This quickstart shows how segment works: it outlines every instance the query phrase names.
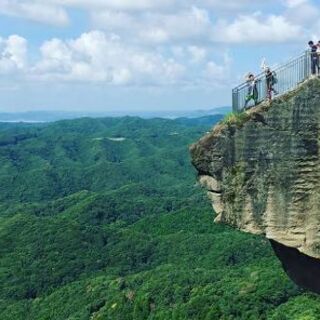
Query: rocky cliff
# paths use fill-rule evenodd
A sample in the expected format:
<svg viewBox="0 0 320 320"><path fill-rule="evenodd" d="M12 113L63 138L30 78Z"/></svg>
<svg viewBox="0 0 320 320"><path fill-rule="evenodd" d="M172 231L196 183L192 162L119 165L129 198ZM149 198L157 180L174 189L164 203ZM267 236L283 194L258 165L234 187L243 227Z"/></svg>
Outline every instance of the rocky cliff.
<svg viewBox="0 0 320 320"><path fill-rule="evenodd" d="M198 171L200 182L207 190L217 216L214 221L227 224L247 232L264 235L271 241L276 253L282 261L287 272L298 284L320 292L320 276L320 242L320 163L319 159L320 117L320 80L314 79L306 82L293 92L274 100L271 104L265 103L246 112L226 119L190 148L194 165ZM303 276L306 270L309 275ZM314 273L310 279L310 271Z"/></svg>

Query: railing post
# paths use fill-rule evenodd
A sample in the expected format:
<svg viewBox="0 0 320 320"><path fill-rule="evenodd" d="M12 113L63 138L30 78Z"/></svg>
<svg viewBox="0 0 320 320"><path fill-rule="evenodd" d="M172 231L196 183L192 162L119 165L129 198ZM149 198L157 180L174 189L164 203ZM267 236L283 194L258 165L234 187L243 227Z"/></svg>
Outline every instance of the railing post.
<svg viewBox="0 0 320 320"><path fill-rule="evenodd" d="M233 89L232 94L232 109L234 113L238 113L239 111L239 96L238 96L239 94L238 89Z"/></svg>
<svg viewBox="0 0 320 320"><path fill-rule="evenodd" d="M311 59L310 54L309 56L309 51L305 51L304 60L305 60L304 63L305 67L304 74L304 80L308 79L309 77L310 72L309 63L309 59Z"/></svg>

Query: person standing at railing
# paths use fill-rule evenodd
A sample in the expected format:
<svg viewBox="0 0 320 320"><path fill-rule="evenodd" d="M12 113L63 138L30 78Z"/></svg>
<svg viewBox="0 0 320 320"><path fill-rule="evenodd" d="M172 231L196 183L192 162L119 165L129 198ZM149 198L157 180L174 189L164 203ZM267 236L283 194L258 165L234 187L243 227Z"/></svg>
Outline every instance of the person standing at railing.
<svg viewBox="0 0 320 320"><path fill-rule="evenodd" d="M317 48L318 62L318 73L320 76L320 41L318 41L317 46L316 44Z"/></svg>
<svg viewBox="0 0 320 320"><path fill-rule="evenodd" d="M258 101L258 96L257 81L255 77L252 73L249 73L246 78L247 86L248 86L248 90L245 101L244 109L247 109L248 103L252 100L254 101L254 105L256 105Z"/></svg>
<svg viewBox="0 0 320 320"><path fill-rule="evenodd" d="M311 54L311 72L313 76L319 74L320 69L319 60L318 49L317 45L315 45L313 41L309 41L308 45L309 45L311 51L310 56Z"/></svg>
<svg viewBox="0 0 320 320"><path fill-rule="evenodd" d="M276 74L273 70L273 73L269 67L265 67L266 84L267 88L267 98L270 102L272 99L272 94L273 92L276 96L278 93L274 88L274 86L278 81L276 75Z"/></svg>

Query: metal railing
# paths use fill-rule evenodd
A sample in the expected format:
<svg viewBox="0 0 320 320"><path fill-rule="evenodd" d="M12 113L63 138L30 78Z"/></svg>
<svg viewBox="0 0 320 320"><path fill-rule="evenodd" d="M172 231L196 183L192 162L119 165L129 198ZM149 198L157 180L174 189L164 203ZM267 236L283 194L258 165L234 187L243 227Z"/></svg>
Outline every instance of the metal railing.
<svg viewBox="0 0 320 320"><path fill-rule="evenodd" d="M311 76L311 59L310 52L306 51L299 56L280 66L271 70L276 73L277 83L272 86L278 92L277 97L286 93L294 89L301 83L307 79ZM244 82L232 90L232 100L233 112L241 112L245 106L248 93L248 82ZM256 76L257 83L258 99L256 102L259 103L267 99L268 92L267 91L266 76L264 72ZM248 107L252 106L255 102L251 102L246 106Z"/></svg>

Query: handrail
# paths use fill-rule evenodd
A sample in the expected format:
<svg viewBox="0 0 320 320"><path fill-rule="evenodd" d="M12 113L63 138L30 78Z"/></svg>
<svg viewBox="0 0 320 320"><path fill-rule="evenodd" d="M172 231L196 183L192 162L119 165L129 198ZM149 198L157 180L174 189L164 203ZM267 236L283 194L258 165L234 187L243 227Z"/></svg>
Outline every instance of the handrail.
<svg viewBox="0 0 320 320"><path fill-rule="evenodd" d="M311 62L310 51L305 51L297 57L290 60L284 64L275 68L270 71L276 72L277 83L273 87L277 92L279 96L284 94L295 89L299 84L309 78L311 74ZM248 89L248 82L244 82L232 90L232 102L233 112L237 113L242 111L245 106ZM267 99L267 90L266 77L264 71L255 77L257 84L258 98L256 102L260 103Z"/></svg>

